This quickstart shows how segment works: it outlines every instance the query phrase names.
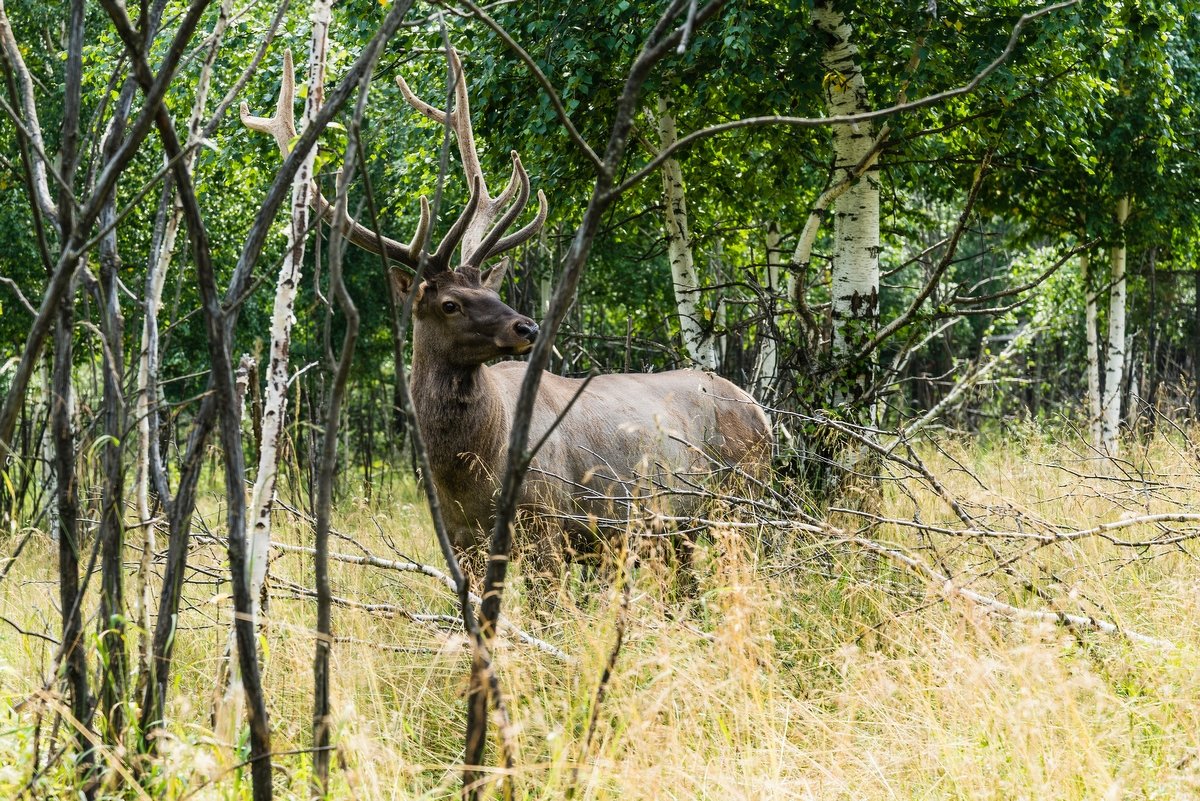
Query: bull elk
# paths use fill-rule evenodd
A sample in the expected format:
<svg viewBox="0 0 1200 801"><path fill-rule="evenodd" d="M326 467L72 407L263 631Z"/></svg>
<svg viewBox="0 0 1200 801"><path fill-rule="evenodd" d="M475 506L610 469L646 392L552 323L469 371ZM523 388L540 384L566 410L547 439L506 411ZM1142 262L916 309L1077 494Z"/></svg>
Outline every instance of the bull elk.
<svg viewBox="0 0 1200 801"><path fill-rule="evenodd" d="M425 253L425 278L414 287L412 274L392 269L392 289L400 297L414 291L411 384L416 417L428 449L433 481L454 546L471 569L478 572L480 551L494 519L494 500L506 464L509 435L526 363L494 360L529 352L539 332L538 324L505 304L499 296L508 258L489 268L485 264L534 237L546 219L547 199L539 190L536 217L514 233L507 233L529 202L531 183L518 155L512 151L512 176L500 195L490 196L476 149L463 70L456 52L449 53L455 82L455 106L449 114L420 100L401 77L396 78L405 99L421 114L453 129L471 190L468 204L432 253ZM598 554L605 534L624 527L630 507L694 481L692 477L735 466L758 473L766 465L771 435L766 413L750 395L722 377L693 369L660 373L599 375L586 383L547 372L542 379L532 419L531 441L544 441L532 462L518 502L524 535L517 539L519 553L534 571L555 576L570 556ZM431 221L428 204L421 197L421 214L414 239L407 245L378 234L351 220L345 223L345 234L354 244L415 271ZM273 134L284 154L295 135L291 113L294 78L289 60L285 65L278 117L269 120L242 115L247 126ZM673 514L691 515L701 492L669 501ZM314 188L313 203L327 220L333 219L331 207ZM457 268L450 264L456 247L462 254Z"/></svg>

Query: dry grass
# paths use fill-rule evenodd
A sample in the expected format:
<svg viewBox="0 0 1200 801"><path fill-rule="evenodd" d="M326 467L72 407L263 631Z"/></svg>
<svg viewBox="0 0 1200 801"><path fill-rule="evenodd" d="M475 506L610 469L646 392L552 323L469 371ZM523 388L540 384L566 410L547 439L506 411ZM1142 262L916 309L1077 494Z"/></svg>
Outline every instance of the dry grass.
<svg viewBox="0 0 1200 801"><path fill-rule="evenodd" d="M659 569L639 569L626 637L589 752L580 753L596 685L612 643L619 599L605 589L581 600L576 578L549 619L533 620L517 597L514 618L578 658L572 665L508 640L497 656L518 743L515 787L520 798L562 798L577 764L579 799L1200 798L1200 570L1185 547L1139 554L1092 539L1036 552L1017 565L1052 588L1058 601L1176 644L1172 649L1139 644L1118 637L987 615L853 549L802 540L768 551L731 532L716 531L703 550L700 595L686 614L670 601ZM448 797L457 791L468 662L459 635L409 620L337 608L334 658L338 798L395 799ZM1074 476L1050 464L1093 473L1096 467L1072 462L1062 445L1031 433L990 449L955 442L925 456L950 493L1009 522L1016 514L1085 527L1129 513L1136 486ZM209 719L230 609L227 585L192 583L179 634L170 731L153 789L160 798L248 798L248 777L233 769L245 746L217 742ZM276 751L304 749L309 732L313 610L310 599L273 598L266 635L265 678ZM0 796L7 797L29 780L35 703L16 713L12 707L42 684L54 648L0 623ZM437 563L436 550L414 491L373 507L343 503L335 524L376 555ZM0 589L0 615L29 630L56 633L52 549L44 539L31 544ZM337 563L334 569L335 594L358 601L392 603L411 611L454 614L450 595L429 578ZM1139 512L1198 508L1200 489L1189 454L1160 439L1137 457L1176 486L1143 499ZM1020 607L1049 608L1007 578L988 574L978 545L945 540L932 544L955 571L985 573L976 586ZM879 511L891 517L956 522L943 501L909 481L910 497L889 483ZM278 756L280 797L307 797L307 758L296 754ZM311 587L309 558L285 553L272 566L273 576ZM67 770L47 771L36 797L71 797ZM917 548L917 534L884 526L871 535ZM309 529L280 517L282 539L305 545ZM221 548L204 544L195 563L221 566Z"/></svg>

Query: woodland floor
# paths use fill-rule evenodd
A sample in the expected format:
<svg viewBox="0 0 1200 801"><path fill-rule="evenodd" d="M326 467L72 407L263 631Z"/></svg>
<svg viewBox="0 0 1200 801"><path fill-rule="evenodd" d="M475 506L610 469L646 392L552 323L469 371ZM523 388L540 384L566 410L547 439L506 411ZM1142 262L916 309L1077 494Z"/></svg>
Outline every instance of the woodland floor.
<svg viewBox="0 0 1200 801"><path fill-rule="evenodd" d="M1166 644L993 614L847 544L779 536L771 547L732 531L716 530L701 548L699 595L678 602L663 569L638 568L624 640L588 752L583 742L600 675L612 648L621 595L602 588L581 599L578 578L569 579L555 611L538 621L514 598L512 619L575 657L572 664L508 638L496 656L516 742L514 785L517 798L562 799L573 782L581 799L1095 799L1200 797L1200 575L1193 540L1155 549L1132 549L1092 536L1049 547L1001 542L1020 581L991 569L986 544L884 524L868 535L913 549L983 592L1020 608L1088 613ZM335 562L334 593L361 606L335 608L333 670L336 722L335 797L362 799L446 798L456 795L469 661L462 638L441 621L423 622L367 604L385 604L416 614L454 615L453 598L436 580L417 574ZM1166 436L1130 449L1128 469L1139 481L1103 474L1075 441L1028 432L990 445L950 440L921 454L949 493L1006 531L1036 520L1082 529L1135 514L1200 511L1200 485L1194 449ZM231 610L228 584L221 581L224 548L201 531L193 564L216 572L193 575L179 627L169 729L151 788L154 798L248 799L250 778L237 765L244 756L244 735L220 735L210 720ZM55 646L14 629L57 635L55 561L49 540L38 534L0 586L0 797L11 797L31 780L36 715L45 712L38 748L49 754L51 702L19 704L42 686ZM273 565L263 672L278 764L277 798L307 798L313 618L311 557L279 551ZM441 565L420 498L412 485L396 481L375 500L344 500L337 511L334 550ZM959 525L948 504L912 479L884 482L881 517ZM35 798L78 798L61 763L40 775L31 791ZM310 528L292 515L280 514L277 533L287 544L310 545ZM223 518L215 500L204 509L209 530L219 537ZM1121 530L1128 540L1162 533L1150 524ZM1054 596L1048 603L1020 586L1024 579Z"/></svg>

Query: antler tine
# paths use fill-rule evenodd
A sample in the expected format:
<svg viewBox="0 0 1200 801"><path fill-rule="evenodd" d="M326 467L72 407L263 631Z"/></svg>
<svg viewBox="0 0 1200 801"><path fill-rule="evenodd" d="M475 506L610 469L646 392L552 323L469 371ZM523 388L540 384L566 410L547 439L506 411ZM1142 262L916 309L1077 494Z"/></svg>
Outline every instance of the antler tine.
<svg viewBox="0 0 1200 801"><path fill-rule="evenodd" d="M537 194L539 208L535 218L512 234L501 238L490 250L481 262L501 253L508 251L524 243L536 235L546 221L548 214L548 203L543 191L539 190Z"/></svg>
<svg viewBox="0 0 1200 801"><path fill-rule="evenodd" d="M408 103L420 113L435 122L444 125L446 121L445 111L429 104L419 98L412 90L402 75L397 72L395 80L402 94Z"/></svg>
<svg viewBox="0 0 1200 801"><path fill-rule="evenodd" d="M481 180L477 175L472 182L472 189L470 198L466 206L438 246L437 250L430 258L430 264L437 269L448 269L452 253L457 247L478 207L481 197Z"/></svg>
<svg viewBox="0 0 1200 801"><path fill-rule="evenodd" d="M513 223L528 203L530 188L529 178L516 151L511 151L514 179L509 185L517 185L517 198L479 243L464 260L464 264L475 267L480 267L504 233ZM505 194L512 194L506 189Z"/></svg>
<svg viewBox="0 0 1200 801"><path fill-rule="evenodd" d="M291 51L284 50L283 74L275 115L269 118L251 116L246 101L239 104L242 123L249 129L271 135L285 158L289 154L296 132L294 114L294 98L295 76ZM352 218L347 218L342 233L352 243L370 252L384 255L389 259L415 269L419 262L419 253L431 224L430 208L426 199L423 195L420 199L420 219L412 243L406 245L369 229ZM310 195L312 205L326 222L333 224L335 212L333 207L323 196L313 180Z"/></svg>
<svg viewBox="0 0 1200 801"><path fill-rule="evenodd" d="M240 115L242 123L249 129L271 135L275 140L283 156L287 156L296 133L294 118L294 87L295 79L291 49L286 49L283 56L284 62L281 86L274 117L267 118L250 115L248 105L244 100L240 104Z"/></svg>
<svg viewBox="0 0 1200 801"><path fill-rule="evenodd" d="M471 120L469 100L464 69L457 51L450 47L449 56L452 73L454 77L455 107L450 113L448 123L455 134L463 166L469 181L478 176L481 186L481 203L486 207L490 199L478 154ZM447 124L446 111L421 100L412 90L402 75L396 74L396 82L407 102L422 115L439 124Z"/></svg>
<svg viewBox="0 0 1200 801"><path fill-rule="evenodd" d="M519 159L514 158L512 172L509 181L502 192L492 202L495 208L502 208L507 205L520 187L521 178L519 174ZM516 151L510 151L511 156L517 156Z"/></svg>
<svg viewBox="0 0 1200 801"><path fill-rule="evenodd" d="M420 198L421 213L418 226L411 241L408 246L408 251L415 256L418 256L425 244L431 225L431 218L429 202L423 194Z"/></svg>
<svg viewBox="0 0 1200 801"><path fill-rule="evenodd" d="M412 242L407 245L377 233L348 216L340 233L353 244L371 253L386 256L390 261L394 261L414 269L418 267L420 250L431 224L430 209L426 197L420 195L420 217ZM313 203L324 220L330 224L334 222L334 207L318 192Z"/></svg>

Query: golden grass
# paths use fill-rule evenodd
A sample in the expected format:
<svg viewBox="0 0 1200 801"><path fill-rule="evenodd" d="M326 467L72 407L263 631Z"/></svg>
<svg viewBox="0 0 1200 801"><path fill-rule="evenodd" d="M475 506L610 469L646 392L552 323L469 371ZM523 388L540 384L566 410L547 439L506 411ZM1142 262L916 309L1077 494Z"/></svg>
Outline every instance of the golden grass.
<svg viewBox="0 0 1200 801"><path fill-rule="evenodd" d="M1095 539L1034 553L1016 565L1052 589L1064 611L1088 611L1176 645L1162 648L1043 623L1000 619L847 547L797 540L768 552L730 531L716 531L702 549L700 595L685 613L669 600L660 569L637 570L628 628L589 753L581 753L597 682L611 648L620 599L606 588L581 599L576 577L550 617L537 620L513 597L513 619L577 657L571 665L507 639L496 656L518 747L514 784L519 798L562 798L578 765L578 799L1096 799L1200 797L1200 570L1185 548L1139 555ZM443 798L457 793L468 661L460 635L408 620L338 607L333 661L336 744L334 797L364 799ZM1127 484L1073 476L1052 464L1091 474L1099 468L1075 461L1060 443L1030 433L995 448L949 441L923 455L950 492L979 510L990 506L999 529L1020 515L1084 527L1136 512L1198 509L1200 489L1189 454L1161 438L1136 457L1175 485L1154 498ZM155 771L155 797L223 799L248 798L248 775L230 768L244 757L244 743L218 743L209 718L231 610L227 584L189 583L176 656L170 733ZM311 723L312 600L273 597L266 632L264 673L276 751L297 751L307 746ZM34 704L12 708L42 684L54 648L0 623L0 797L8 797L30 777ZM371 507L351 501L340 504L335 525L376 555L439 563L418 494L407 487ZM57 633L53 550L43 537L31 544L0 588L0 615L29 630ZM414 612L455 613L449 593L428 577L334 563L334 594L362 602L391 603ZM945 502L911 480L912 499L888 484L879 511L886 516L955 524ZM309 769L304 754L277 756L279 798L307 798ZM974 587L1031 610L1049 608L1004 576L986 575ZM938 549L955 570L985 572L980 547L943 538ZM309 557L291 553L278 556L271 574L306 587L313 584ZM48 770L35 796L73 798L68 770ZM280 515L277 534L286 542L309 544L309 528ZM918 535L884 525L872 536L916 548ZM207 543L194 562L220 568L223 550ZM353 544L334 541L335 550L353 553ZM222 528L214 506L209 526Z"/></svg>

